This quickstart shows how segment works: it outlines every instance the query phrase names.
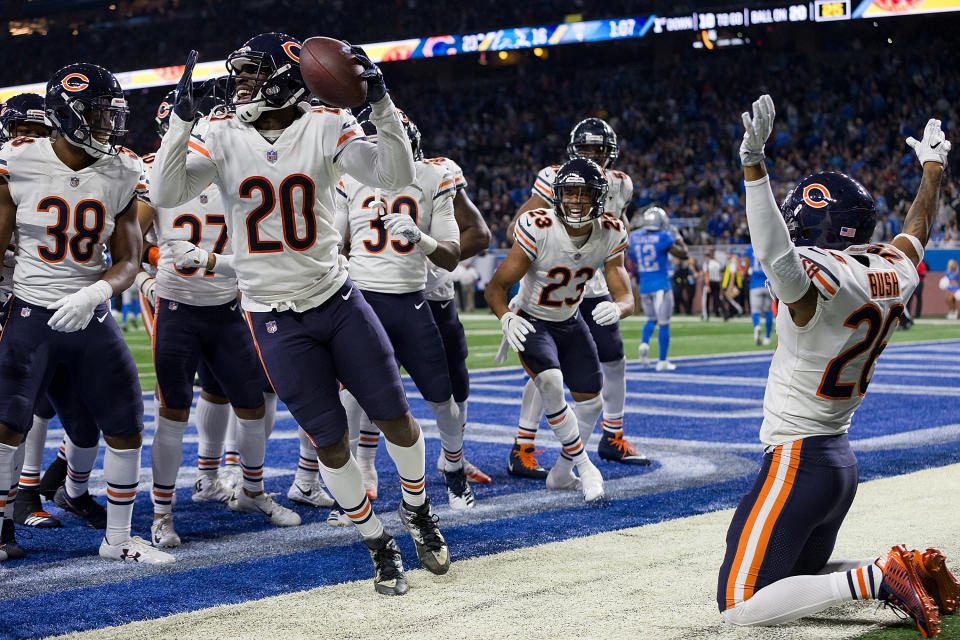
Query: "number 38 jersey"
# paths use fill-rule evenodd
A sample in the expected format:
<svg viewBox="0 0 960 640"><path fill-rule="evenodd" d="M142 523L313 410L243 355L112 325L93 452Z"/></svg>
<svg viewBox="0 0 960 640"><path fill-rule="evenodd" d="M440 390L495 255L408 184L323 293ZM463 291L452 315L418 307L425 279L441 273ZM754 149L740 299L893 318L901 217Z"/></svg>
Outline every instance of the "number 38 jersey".
<svg viewBox="0 0 960 640"><path fill-rule="evenodd" d="M232 115L212 115L200 122L190 137L188 153L198 155L216 165L215 181L221 193L244 308L249 311L264 311L274 308L290 308L301 311L321 303L338 290L347 277L346 266L338 254L339 235L334 228L334 188L343 173L337 160L347 146L364 137L362 130L348 110L316 108L301 104L302 113L272 144L252 126L240 122ZM303 301L305 308L297 309L294 301Z"/></svg>
<svg viewBox="0 0 960 640"><path fill-rule="evenodd" d="M14 277L14 295L32 304L46 306L99 280L107 269L104 252L115 227L115 220L145 188L142 163L137 155L125 149L115 156L105 156L80 171L73 171L56 156L50 140L45 138L18 138L5 143L0 151L0 174L8 181L11 197L17 209L13 242L17 247Z"/></svg>
<svg viewBox="0 0 960 640"><path fill-rule="evenodd" d="M529 315L542 320L558 322L572 317L579 307L587 283L605 263L627 251L627 236L622 222L606 214L593 222L586 244L578 247L567 232L565 227L551 208L526 211L518 220L514 231L515 245L520 247L533 262L520 284L519 299L521 309Z"/></svg>
<svg viewBox="0 0 960 640"><path fill-rule="evenodd" d="M459 230L454 216L453 199L455 192L455 180L443 166L429 161L417 161L415 165L415 177L413 183L397 191L378 190L365 185L346 174L337 186L336 207L337 229L349 230L350 246L349 275L360 290L386 293L407 293L424 290L427 276L427 265L422 252L411 242L390 235L379 217L383 209L375 206L378 197L388 213L398 213L411 216L421 231L428 234L439 242L453 242L459 244Z"/></svg>
<svg viewBox="0 0 960 640"><path fill-rule="evenodd" d="M619 218L633 197L633 183L629 175L617 170L605 169L604 173L608 183L608 191L604 208L604 212L615 218ZM553 191L553 184L560 165L550 165L539 172L532 188L532 194L538 195L548 203L552 203ZM602 273L598 271L593 278L586 285L584 297L592 298L606 296L609 292Z"/></svg>
<svg viewBox="0 0 960 640"><path fill-rule="evenodd" d="M904 306L918 285L919 277L912 261L891 244L855 245L843 251L826 250L813 247L797 248L803 267L820 294L816 314L804 327L796 327L787 308L781 306L777 318L778 346L771 363L764 401L764 419L759 437L765 445L779 445L809 436L842 434L848 430L853 413L860 404L874 371L876 361L904 310Z"/></svg>

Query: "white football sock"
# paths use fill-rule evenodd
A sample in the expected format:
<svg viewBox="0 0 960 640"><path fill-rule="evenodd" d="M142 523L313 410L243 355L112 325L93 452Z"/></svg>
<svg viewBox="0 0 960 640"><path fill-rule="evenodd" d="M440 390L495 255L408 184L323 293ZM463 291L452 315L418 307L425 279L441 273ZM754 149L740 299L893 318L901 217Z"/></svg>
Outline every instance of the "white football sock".
<svg viewBox="0 0 960 640"><path fill-rule="evenodd" d="M318 480L319 464L316 452L312 442L307 434L302 428L298 427L299 447L299 457L297 469L295 475L295 482L311 484Z"/></svg>
<svg viewBox="0 0 960 640"><path fill-rule="evenodd" d="M255 493L263 492L263 469L266 441L265 418L251 419L243 419L238 417L237 424L238 447L243 475L242 485L245 490Z"/></svg>
<svg viewBox="0 0 960 640"><path fill-rule="evenodd" d="M42 460L48 428L49 419L34 415L32 429L28 432L24 445L24 459L19 478L19 486L21 490L28 489L38 489L42 468Z"/></svg>
<svg viewBox="0 0 960 640"><path fill-rule="evenodd" d="M603 417L602 428L612 434L622 432L626 390L625 377L626 358L620 360L600 363L603 376L603 383L601 392L603 408Z"/></svg>
<svg viewBox="0 0 960 640"><path fill-rule="evenodd" d="M151 465L153 482L151 496L154 507L154 512L158 514L166 514L171 513L175 498L176 480L182 458L182 442L187 423L174 420L160 416L157 423L151 451Z"/></svg>
<svg viewBox="0 0 960 640"><path fill-rule="evenodd" d="M231 408L228 403L218 404L205 399L201 396L198 400L195 418L198 435L198 473L209 478L215 478L219 470Z"/></svg>
<svg viewBox="0 0 960 640"><path fill-rule="evenodd" d="M534 379L530 377L527 381L523 389L520 416L518 420L519 430L517 440L529 440L529 444L533 444L533 440L540 423L541 417L544 412L544 404Z"/></svg>
<svg viewBox="0 0 960 640"><path fill-rule="evenodd" d="M347 389L343 388L340 392L340 398L345 410L347 420L351 453L358 459L369 460L375 459L380 434L378 429L369 419L354 397Z"/></svg>
<svg viewBox="0 0 960 640"><path fill-rule="evenodd" d="M225 438L224 453L224 467L235 467L240 465L239 447L238 443L237 424L238 419L234 411L230 410Z"/></svg>
<svg viewBox="0 0 960 640"><path fill-rule="evenodd" d="M582 441L585 447L589 444L590 438L594 430L597 421L603 409L603 402L601 396L598 395L590 399L579 402L575 402L574 409L577 418L579 431Z"/></svg>
<svg viewBox="0 0 960 640"><path fill-rule="evenodd" d="M11 489L14 485L14 479L17 477L15 473L15 460L18 447L0 443L0 514L6 519L12 519L13 515L13 504L16 494L11 498L9 494Z"/></svg>
<svg viewBox="0 0 960 640"><path fill-rule="evenodd" d="M131 538L131 520L139 480L141 448L118 450L107 445L105 453L103 467L107 488L108 502L106 510L107 514L107 524L105 536L108 543L116 544L124 542Z"/></svg>
<svg viewBox="0 0 960 640"><path fill-rule="evenodd" d="M370 539L378 538L383 532L382 524L376 516L363 486L360 470L355 459L351 455L347 464L338 469L332 469L320 463L320 474L328 490L339 506L347 515L359 531L363 538Z"/></svg>
<svg viewBox="0 0 960 640"><path fill-rule="evenodd" d="M468 401L456 402L461 425L465 431L467 420Z"/></svg>
<svg viewBox="0 0 960 640"><path fill-rule="evenodd" d="M439 403L426 401L427 406L435 416L443 450L444 466L444 471L455 471L463 467L463 431L457 407L452 395L445 402Z"/></svg>
<svg viewBox="0 0 960 640"><path fill-rule="evenodd" d="M88 490L89 477L98 454L98 445L86 448L77 446L70 438L65 438L66 448L65 453L67 464L67 473L64 484L67 495L72 498L78 497Z"/></svg>
<svg viewBox="0 0 960 640"><path fill-rule="evenodd" d="M386 448L397 469L400 479L403 500L409 507L416 507L425 503L425 444L422 431L418 431L418 438L414 444L408 447L402 447L394 444L385 438Z"/></svg>
<svg viewBox="0 0 960 640"><path fill-rule="evenodd" d="M270 392L263 392L264 402L264 408L265 414L263 419L264 423L265 440L269 438L274 428L277 408L277 394Z"/></svg>

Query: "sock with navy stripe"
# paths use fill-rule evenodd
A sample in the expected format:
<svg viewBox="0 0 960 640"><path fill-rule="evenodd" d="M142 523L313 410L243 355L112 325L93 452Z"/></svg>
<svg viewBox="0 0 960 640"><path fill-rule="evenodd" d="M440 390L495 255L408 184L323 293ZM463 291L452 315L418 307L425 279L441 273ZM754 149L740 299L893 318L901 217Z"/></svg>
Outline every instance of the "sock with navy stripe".
<svg viewBox="0 0 960 640"><path fill-rule="evenodd" d="M346 464L338 469L332 469L319 462L320 474L328 490L334 499L355 526L364 539L373 539L379 537L383 532L382 524L376 516L363 486L360 469L352 454Z"/></svg>
<svg viewBox="0 0 960 640"><path fill-rule="evenodd" d="M447 400L441 403L426 401L427 405L435 417L443 451L443 464L444 471L455 471L463 467L463 431L456 403L452 395Z"/></svg>
<svg viewBox="0 0 960 640"><path fill-rule="evenodd" d="M402 447L393 443L385 437L387 451L396 466L400 478L403 501L411 507L416 507L425 503L425 444L423 434L418 425L418 437L414 444L408 447Z"/></svg>
<svg viewBox="0 0 960 640"><path fill-rule="evenodd" d="M240 464L240 458L238 444L237 421L238 419L235 413L231 410L228 417L227 428L225 436L224 453L224 467L238 467Z"/></svg>
<svg viewBox="0 0 960 640"><path fill-rule="evenodd" d="M67 495L72 498L77 497L88 491L88 485L89 477L98 454L99 446L87 447L80 447L67 437L65 455L67 463L67 473L64 484Z"/></svg>
<svg viewBox="0 0 960 640"><path fill-rule="evenodd" d="M626 359L622 357L619 361L601 362L601 369L603 376L603 382L601 394L602 398L603 416L602 429L613 434L622 432L626 390L625 375Z"/></svg>
<svg viewBox="0 0 960 640"><path fill-rule="evenodd" d="M598 419L603 409L603 404L601 396L599 394L593 398L575 403L574 410L578 424L579 434L582 442L585 447L588 445Z"/></svg>
<svg viewBox="0 0 960 640"><path fill-rule="evenodd" d="M107 485L107 525L105 535L108 543L116 544L122 543L130 539L133 508L139 481L141 448L119 450L107 445L103 462L104 475Z"/></svg>
<svg viewBox="0 0 960 640"><path fill-rule="evenodd" d="M198 400L195 419L198 433L198 473L211 479L218 475L231 408L228 403L218 404L205 399L201 396Z"/></svg>
<svg viewBox="0 0 960 640"><path fill-rule="evenodd" d="M19 478L20 489L37 489L40 482L42 459L44 451L49 419L34 415L32 428L28 433L24 444L25 450L23 463Z"/></svg>
<svg viewBox="0 0 960 640"><path fill-rule="evenodd" d="M13 510L12 506L16 494L15 491L12 499L10 496L10 491L16 477L15 470L15 458L19 447L0 443L0 516L7 519L12 519L13 515Z"/></svg>
<svg viewBox="0 0 960 640"><path fill-rule="evenodd" d="M532 445L544 411L542 398L534 380L530 378L526 383L523 390L520 416L518 420L518 432L516 440L519 445Z"/></svg>
<svg viewBox="0 0 960 640"><path fill-rule="evenodd" d="M558 473L562 474L571 471L574 465L587 461L586 450L581 438L578 421L574 412L565 404L560 411L546 416L548 422L561 444L561 453L555 464Z"/></svg>
<svg viewBox="0 0 960 640"><path fill-rule="evenodd" d="M299 456L297 469L295 475L295 482L311 484L318 480L319 464L316 452L312 442L309 437L303 429L298 427L299 449Z"/></svg>
<svg viewBox="0 0 960 640"><path fill-rule="evenodd" d="M175 500L175 486L180 464L182 459L182 443L187 423L159 416L151 450L151 465L153 482L151 496L155 514L170 514Z"/></svg>
<svg viewBox="0 0 960 640"><path fill-rule="evenodd" d="M253 493L258 493L264 491L263 480L263 467L265 455L266 437L264 418L252 419L245 419L237 417L237 427L238 447L243 477L242 482L243 489Z"/></svg>

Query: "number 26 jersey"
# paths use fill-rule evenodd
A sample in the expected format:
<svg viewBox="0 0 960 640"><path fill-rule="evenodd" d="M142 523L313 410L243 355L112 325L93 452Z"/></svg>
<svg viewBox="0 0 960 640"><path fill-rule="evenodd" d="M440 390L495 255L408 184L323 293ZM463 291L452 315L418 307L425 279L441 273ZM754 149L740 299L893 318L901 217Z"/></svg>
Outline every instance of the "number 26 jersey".
<svg viewBox="0 0 960 640"><path fill-rule="evenodd" d="M795 325L785 304L780 306L777 317L778 345L771 364L764 400L764 416L760 437L764 445L779 445L806 437L821 435L838 435L848 431L853 414L860 404L874 372L876 361L896 327L905 305L919 283L919 277L911 260L890 244L854 245L842 251L805 247L797 248L803 268L819 292L817 309L812 319L802 328Z"/></svg>

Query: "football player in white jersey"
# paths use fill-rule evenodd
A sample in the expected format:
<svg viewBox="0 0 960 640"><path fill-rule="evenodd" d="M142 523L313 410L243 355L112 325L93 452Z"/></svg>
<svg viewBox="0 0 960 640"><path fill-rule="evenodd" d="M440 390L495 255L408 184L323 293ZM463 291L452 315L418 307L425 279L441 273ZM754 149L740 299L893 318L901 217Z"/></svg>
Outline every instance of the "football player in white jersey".
<svg viewBox="0 0 960 640"><path fill-rule="evenodd" d="M104 463L108 500L105 535L99 551L103 558L150 563L172 563L173 557L130 535L132 510L139 479L143 405L135 363L108 308L107 300L133 283L140 257L141 241L136 215L137 195L144 175L139 157L118 145L124 136L127 107L120 85L109 71L93 64L75 63L60 69L47 84L45 111L60 135L55 140L21 137L0 149L0 246L7 246L15 232L17 249L14 288L0 349L0 498L12 512L12 498L7 491L22 461L20 444L31 425L33 408L45 389L73 442L85 452L92 468L101 431L107 444ZM10 558L23 553L14 539L11 513L5 513L0 543ZM78 506L93 500L86 491L76 496L67 485L69 502ZM112 266L106 267L104 252L109 244Z"/></svg>
<svg viewBox="0 0 960 640"><path fill-rule="evenodd" d="M764 164L764 144L774 127L773 99L764 94L742 118L746 129L740 151L746 187L746 209L752 246L780 303L777 319L778 346L769 371L760 437L765 448L764 462L755 483L736 510L727 535L727 550L718 581L717 603L726 622L739 625L783 624L847 601L877 599L912 616L924 638L939 634L938 607L948 613L956 609L960 590L938 550L910 551L900 544L878 558L847 560L831 559L837 533L855 494L858 480L857 463L846 434L869 384L878 359L919 281L916 270L935 219L940 183L950 147L936 119L928 121L922 140L907 139L922 165L923 178L900 234L889 244L869 244L877 219L874 200L859 183L843 174L823 171L801 179L778 209Z"/></svg>
<svg viewBox="0 0 960 640"><path fill-rule="evenodd" d="M381 321L394 348L398 361L412 377L437 422L444 459L443 470L451 509L464 510L474 507L474 497L466 478L463 463L463 434L457 405L454 399L441 337L423 292L427 275L426 256L433 264L452 272L459 260L459 231L454 217L453 198L455 194L454 178L440 165L419 160L415 164L415 178L411 184L395 191L368 187L354 177L344 176L337 185L336 225L344 241L343 253L349 257L349 275ZM367 139L376 139L377 131L366 111L358 115ZM397 111L409 138L412 124L404 113ZM351 425L351 434L360 437L360 423Z"/></svg>
<svg viewBox="0 0 960 640"><path fill-rule="evenodd" d="M485 298L500 320L505 340L520 356L521 363L536 385L545 408L547 420L562 444L561 456L546 478L548 489L581 489L587 502L604 498L601 471L587 458L586 447L601 409L599 400L602 378L596 347L579 309L586 284L601 267L613 299L601 302L592 311L593 320L602 326L614 325L634 311L634 300L623 262L627 238L623 222L604 212L607 183L601 166L586 158L573 158L559 169L552 189L554 209L534 209L522 215L515 228L515 243L485 289ZM520 281L517 312L508 309L507 291ZM564 383L568 387L576 404L572 411L564 398ZM580 477L573 475L574 464Z"/></svg>
<svg viewBox="0 0 960 640"><path fill-rule="evenodd" d="M600 327L592 318L592 309L602 302L612 300L602 273L598 271L586 285L583 296L583 315L598 351L603 377L602 395L594 401L603 405L602 436L598 444L598 453L603 459L630 465L650 465L650 459L639 453L623 436L623 418L626 392L625 375L626 361L618 323ZM603 119L587 118L576 125L571 131L567 152L569 158L583 157L593 160L603 168L608 187L604 213L625 222L625 213L633 193L633 184L629 175L611 168L620 153L616 133ZM534 440L543 412L543 405L532 378L524 388L517 436L508 460L508 472L521 477L542 478L548 473L538 465L535 455ZM560 165L551 165L541 170L536 178L530 198L521 206L513 223L528 210L551 207L553 201L552 187Z"/></svg>
<svg viewBox="0 0 960 640"><path fill-rule="evenodd" d="M345 413L338 394L341 381L384 434L401 479L402 500L397 513L411 534L421 563L434 573L446 573L450 564L449 552L425 496L424 441L418 424L410 413L392 348L380 322L349 279L334 223L334 186L347 173L371 186L394 191L410 183L415 176L410 146L379 71L358 46L348 50L362 67L378 135L376 145L365 140L362 129L347 110L311 107L300 100L307 94L299 66L300 41L284 34L270 33L253 37L226 60L233 79L235 115L211 116L203 121L203 129L191 133L194 115L191 76L197 52L191 52L177 91L174 113L151 174L153 200L160 206L174 207L196 196L212 181L219 187L226 211L226 222L235 253L228 258L196 248L181 257L216 273L235 271L249 325L274 390L315 443L324 484L361 533L375 567L374 587L380 593L401 595L408 590L398 546L374 514L363 487L359 467L350 453Z"/></svg>

